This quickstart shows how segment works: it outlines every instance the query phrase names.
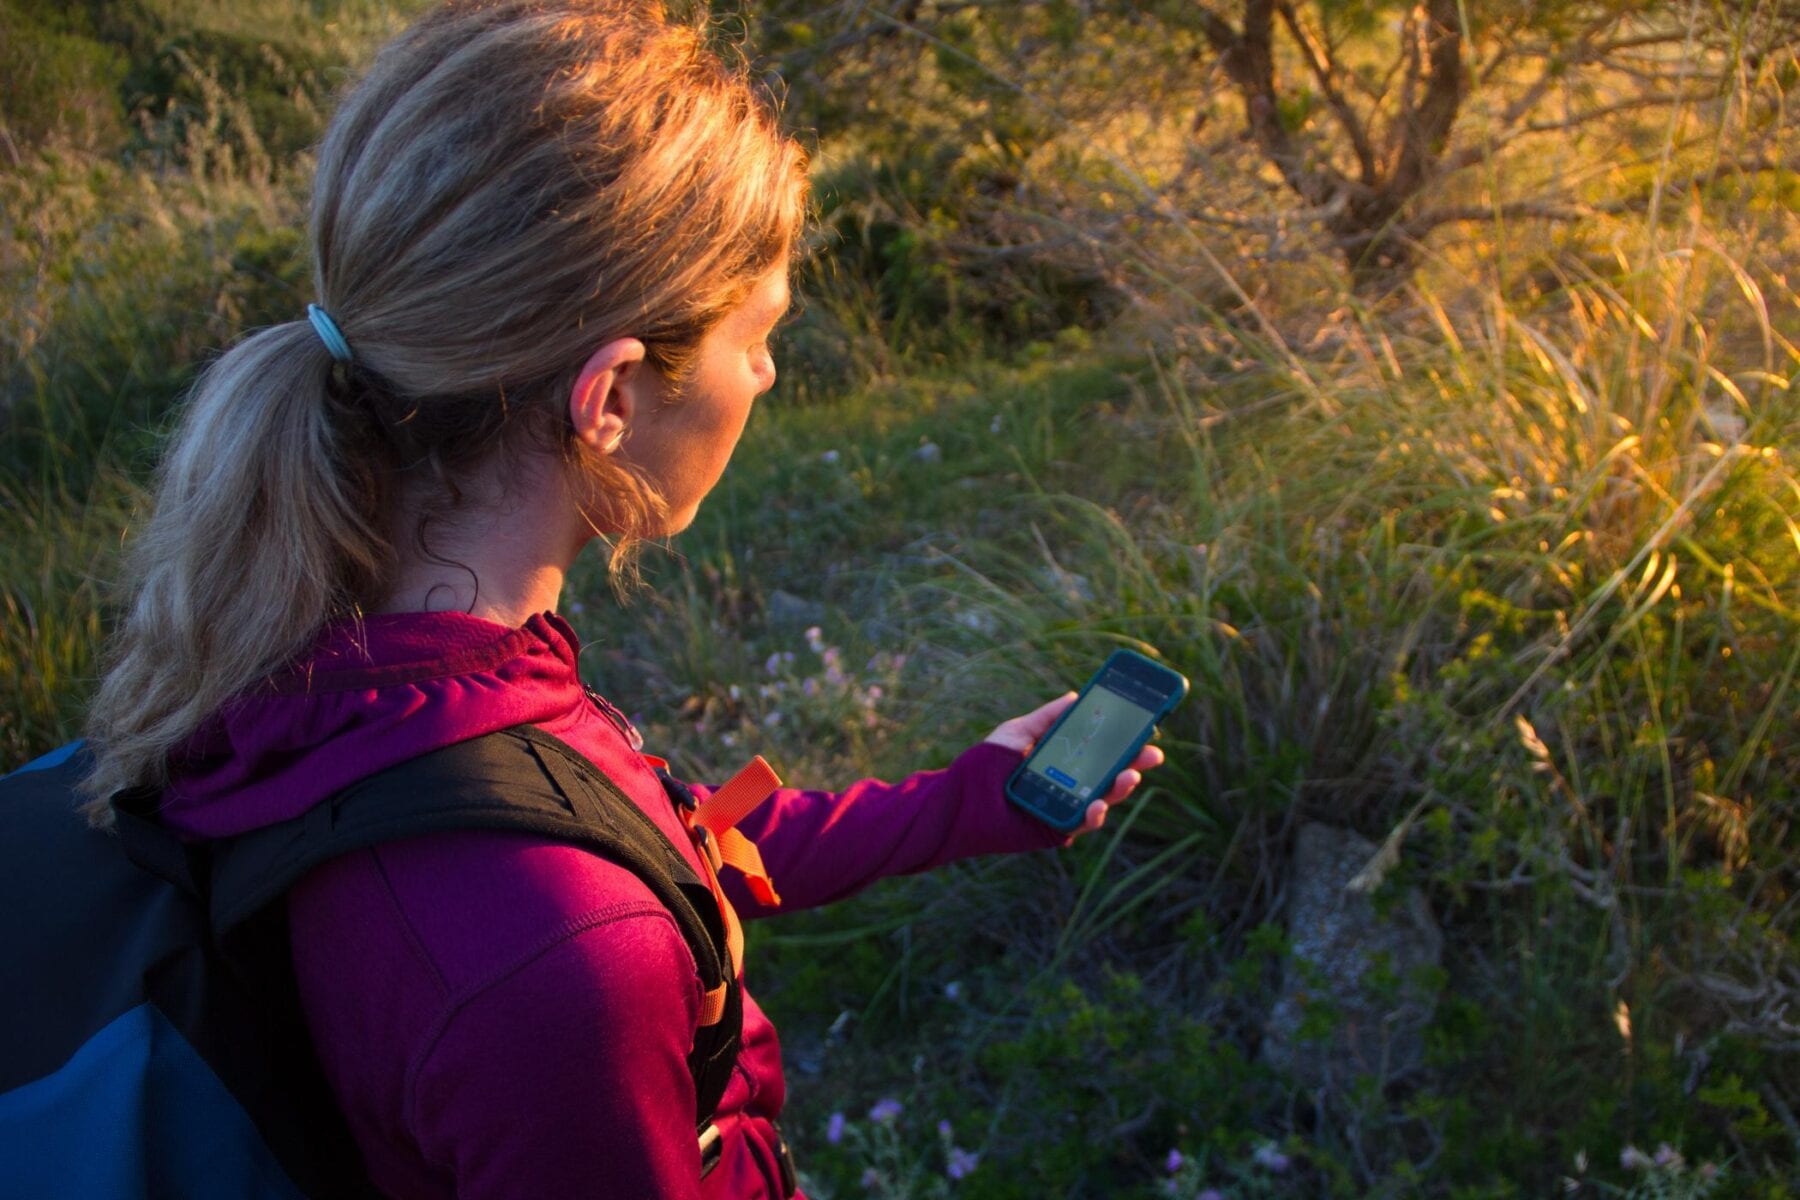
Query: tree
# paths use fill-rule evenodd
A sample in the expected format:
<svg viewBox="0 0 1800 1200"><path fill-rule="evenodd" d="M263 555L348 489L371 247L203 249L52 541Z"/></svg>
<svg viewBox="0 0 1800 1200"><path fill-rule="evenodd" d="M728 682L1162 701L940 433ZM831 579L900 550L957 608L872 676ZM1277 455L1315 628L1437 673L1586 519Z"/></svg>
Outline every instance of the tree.
<svg viewBox="0 0 1800 1200"><path fill-rule="evenodd" d="M1444 182L1458 173L1485 164L1523 138L1562 133L1627 112L1716 103L1730 93L1746 65L1774 50L1792 59L1796 45L1795 14L1776 4L1723 16L1698 7L1630 0L1597 3L1481 5L1460 0L1431 0L1393 5L1271 0L1243 0L1236 24L1204 5L1196 16L1221 67L1242 98L1245 127L1292 192L1313 209L1357 282L1378 287L1407 272L1417 248L1434 229L1450 222L1514 215L1562 219L1581 214L1563 198L1512 198L1482 207L1438 203ZM1355 39L1368 48L1371 21L1387 10L1397 29L1392 59L1381 73L1346 66L1345 43ZM1496 102L1471 129L1458 126L1475 91ZM1316 98L1329 121L1294 128L1283 113L1313 110ZM1576 106L1555 119L1541 116L1548 100L1578 95ZM1711 169L1773 169L1774 159L1760 157ZM1281 36L1289 43L1288 70L1280 70Z"/></svg>
<svg viewBox="0 0 1800 1200"><path fill-rule="evenodd" d="M1494 192L1474 202L1451 185L1532 140L1655 118L1659 136L1677 138L1657 149L1687 174L1660 181L1661 193L1743 171L1769 171L1786 167L1766 145L1749 144L1726 160L1686 163L1707 125L1669 121L1675 111L1718 113L1761 83L1768 102L1739 107L1742 127L1778 125L1780 92L1794 83L1800 8L1793 0L1752 0L1742 5L1631 0L1186 0L912 0L894 9L854 0L822 5L801 0L773 0L760 16L798 90L854 79L860 97L904 92L926 55L962 64L988 80L988 101L1011 90L1059 114L1080 103L1056 64L1094 40L1159 48L1165 76L1150 87L1137 57L1131 78L1090 75L1084 85L1112 104L1186 103L1193 138L1212 137L1210 120L1221 94L1235 98L1241 117L1232 140L1247 143L1276 173L1292 199L1281 218L1315 228L1363 291L1383 291L1410 273L1427 238L1446 223L1497 218L1577 219L1597 208L1648 204L1649 194L1612 196L1596 203L1553 189Z"/></svg>

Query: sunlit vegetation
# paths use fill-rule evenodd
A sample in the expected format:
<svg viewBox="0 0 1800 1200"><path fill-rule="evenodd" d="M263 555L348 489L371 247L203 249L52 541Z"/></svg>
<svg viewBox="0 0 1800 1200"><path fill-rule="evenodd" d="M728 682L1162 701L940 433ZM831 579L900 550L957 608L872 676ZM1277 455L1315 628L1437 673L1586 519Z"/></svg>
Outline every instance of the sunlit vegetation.
<svg viewBox="0 0 1800 1200"><path fill-rule="evenodd" d="M695 528L645 565L650 590L621 608L593 563L564 604L590 644L584 668L684 770L711 776L760 751L793 780L820 783L941 763L996 722L1082 680L1115 645L1161 655L1193 679L1194 695L1164 730L1170 761L1137 803L1069 853L963 865L752 931L751 983L784 1032L791 1135L813 1196L1791 1196L1800 1166L1800 294L1793 15L1784 5L1017 4L768 5L723 14L720 33L787 78L788 109L817 136L819 231L773 393ZM310 300L300 236L309 151L338 80L416 4L53 4L0 0L0 179L0 369L0 766L73 737L107 610L104 584L173 404L209 350ZM1421 888L1447 938L1423 1070L1316 1095L1261 1060L1263 1024L1287 949L1284 873L1296 826L1316 819L1386 844L1377 904ZM1447 125L1415 144L1427 176L1359 231L1342 214L1398 170L1438 69L1459 77ZM1268 89L1222 61L1267 24Z"/></svg>

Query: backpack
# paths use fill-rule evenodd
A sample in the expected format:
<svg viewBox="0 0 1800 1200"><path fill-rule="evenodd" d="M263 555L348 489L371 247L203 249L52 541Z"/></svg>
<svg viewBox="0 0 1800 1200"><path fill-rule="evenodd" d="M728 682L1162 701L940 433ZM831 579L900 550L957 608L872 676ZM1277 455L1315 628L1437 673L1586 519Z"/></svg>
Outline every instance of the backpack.
<svg viewBox="0 0 1800 1200"><path fill-rule="evenodd" d="M351 850L432 832L476 829L526 832L577 844L634 872L670 911L693 953L703 987L724 997L717 1022L699 1028L688 1062L696 1087L696 1128L707 1170L717 1159L720 1139L711 1119L736 1061L742 1026L741 988L732 977L725 920L709 886L634 803L575 749L535 728L521 726L452 745L373 775L286 822L215 842L185 843L154 819L158 793L144 788L114 796L117 835L91 829L76 808L74 788L91 761L78 741L0 778L0 913L6 914L0 956L9 977L0 1040L0 1191L10 1197L113 1198L358 1196L375 1194L317 1063L302 1018L289 957L283 893L311 868ZM673 802L691 805L692 795L662 774Z"/></svg>

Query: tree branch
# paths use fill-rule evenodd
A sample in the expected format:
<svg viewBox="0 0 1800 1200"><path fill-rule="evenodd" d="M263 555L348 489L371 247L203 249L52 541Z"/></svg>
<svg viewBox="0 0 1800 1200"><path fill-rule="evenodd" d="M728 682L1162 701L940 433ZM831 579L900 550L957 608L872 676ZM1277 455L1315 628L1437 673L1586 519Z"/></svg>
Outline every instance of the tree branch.
<svg viewBox="0 0 1800 1200"><path fill-rule="evenodd" d="M1608 57L1621 51L1663 45L1684 45L1688 39L1687 31L1680 29L1667 29L1628 37L1616 38L1606 42L1593 44L1590 51L1594 58Z"/></svg>
<svg viewBox="0 0 1800 1200"><path fill-rule="evenodd" d="M1600 215L1612 215L1647 208L1651 196L1647 194L1591 205L1564 205L1546 201L1515 201L1494 205L1444 206L1413 215L1404 222L1416 238L1433 229L1444 224L1514 218L1526 218L1556 221L1577 221ZM1731 161L1681 180L1667 183L1664 192L1685 192L1738 174L1754 174L1796 169L1794 165L1762 157Z"/></svg>
<svg viewBox="0 0 1800 1200"><path fill-rule="evenodd" d="M1371 187L1376 183L1377 167L1373 148L1362 122L1335 82L1341 73L1328 47L1317 44L1311 33L1300 21L1291 0L1278 0L1277 9L1332 110L1350 141L1359 165L1362 181Z"/></svg>
<svg viewBox="0 0 1800 1200"><path fill-rule="evenodd" d="M1419 190L1433 173L1461 106L1463 91L1461 17L1459 0L1428 0L1422 54L1429 67L1424 76L1424 92L1416 107L1396 113L1396 130L1400 136L1397 156L1386 186L1403 201Z"/></svg>
<svg viewBox="0 0 1800 1200"><path fill-rule="evenodd" d="M1327 162L1312 163L1282 123L1277 94L1273 45L1274 0L1244 0L1242 30L1236 31L1206 8L1201 10L1202 25L1215 47L1223 46L1219 61L1243 97L1246 123L1267 158L1277 168L1286 184L1310 205L1323 205L1352 186L1351 181Z"/></svg>
<svg viewBox="0 0 1800 1200"><path fill-rule="evenodd" d="M1401 27L1402 56L1405 66L1398 96L1398 114L1390 126L1384 158L1391 163L1398 158L1400 142L1404 134L1404 118L1413 111L1422 65L1422 56L1418 31L1416 9L1409 9Z"/></svg>
<svg viewBox="0 0 1800 1200"><path fill-rule="evenodd" d="M1592 123L1605 117L1632 110L1701 102L1718 98L1714 92L1684 94L1664 94L1637 97L1597 107L1558 121L1533 122L1489 135L1484 141L1461 146L1445 154L1439 164L1440 174L1449 175L1488 160L1517 141L1528 136L1560 133Z"/></svg>
<svg viewBox="0 0 1800 1200"><path fill-rule="evenodd" d="M1429 231L1446 224L1525 218L1572 223L1589 218L1604 210L1582 206L1568 206L1538 201L1515 201L1496 205L1446 206L1414 215L1405 224L1415 237L1421 237Z"/></svg>
<svg viewBox="0 0 1800 1200"><path fill-rule="evenodd" d="M1498 143L1504 145L1515 137L1530 134L1561 132L1589 123L1604 117L1638 109L1698 103L1719 98L1716 92L1695 92L1682 94L1657 94L1637 97L1596 107L1554 122L1529 122L1517 128L1512 135Z"/></svg>
<svg viewBox="0 0 1800 1200"><path fill-rule="evenodd" d="M1546 53L1547 61L1538 77L1499 117L1497 122L1501 130L1510 127L1535 108L1549 90L1566 77L1569 68L1591 61L1594 39L1618 21L1618 15L1607 14L1590 23L1577 37L1568 54Z"/></svg>
<svg viewBox="0 0 1800 1200"><path fill-rule="evenodd" d="M1209 8L1197 5L1198 15L1203 33L1218 55L1224 58L1232 54L1238 46L1239 34L1227 21Z"/></svg>

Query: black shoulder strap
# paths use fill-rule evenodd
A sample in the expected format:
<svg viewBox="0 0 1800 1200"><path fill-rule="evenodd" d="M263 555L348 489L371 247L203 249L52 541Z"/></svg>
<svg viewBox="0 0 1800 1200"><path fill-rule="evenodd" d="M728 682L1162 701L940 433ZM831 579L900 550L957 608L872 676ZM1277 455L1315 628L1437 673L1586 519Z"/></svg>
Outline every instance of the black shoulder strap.
<svg viewBox="0 0 1800 1200"><path fill-rule="evenodd" d="M651 820L585 757L555 737L525 725L445 747L367 778L293 820L254 831L216 846L211 873L212 926L222 938L274 902L311 869L347 852L398 839L454 830L516 831L570 842L625 867L645 883L673 916L695 958L703 989L728 984L726 1009L721 1022L698 1030L688 1062L696 1085L696 1126L709 1124L730 1077L741 1041L742 991L731 978L723 918L709 888Z"/></svg>

